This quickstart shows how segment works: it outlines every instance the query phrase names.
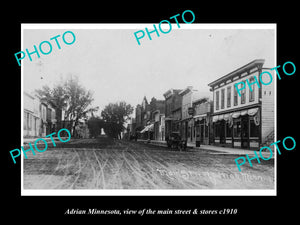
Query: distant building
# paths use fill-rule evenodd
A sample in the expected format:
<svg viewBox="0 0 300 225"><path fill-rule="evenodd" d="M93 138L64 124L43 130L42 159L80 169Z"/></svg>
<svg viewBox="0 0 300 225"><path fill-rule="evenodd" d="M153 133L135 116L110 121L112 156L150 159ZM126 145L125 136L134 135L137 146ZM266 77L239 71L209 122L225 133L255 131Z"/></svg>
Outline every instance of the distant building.
<svg viewBox="0 0 300 225"><path fill-rule="evenodd" d="M199 98L201 99L194 100L193 103L194 112L193 117L193 121L195 134L194 141L192 142L196 142L197 137L198 138L200 142L200 144L204 144L206 145L210 144L210 140L212 135L211 116L213 104L214 103L208 99L210 98Z"/></svg>
<svg viewBox="0 0 300 225"><path fill-rule="evenodd" d="M163 94L165 98L165 135L166 139L172 132L180 132L181 111L182 103L182 96L179 95L179 92L183 90L180 89L170 89Z"/></svg>
<svg viewBox="0 0 300 225"><path fill-rule="evenodd" d="M135 133L138 137L139 138L146 139L150 139L152 134L153 129L153 125L151 125L151 111L150 106L148 102L146 97L144 96L142 103L140 105L138 104L136 108L136 119L135 117L136 124Z"/></svg>
<svg viewBox="0 0 300 225"><path fill-rule="evenodd" d="M210 83L209 85L213 94L213 112L212 116L213 128L213 142L217 145L244 148L257 148L263 145L271 139L274 139L274 82L268 85L262 85L259 80L259 75L266 70L263 66L265 60L261 59L257 59ZM253 91L249 89L248 84L239 96L234 84L243 81L249 80L249 84L255 81L254 76L259 81L260 89L257 84L250 85ZM273 77L275 77L273 71L268 70L268 72L273 73Z"/></svg>
<svg viewBox="0 0 300 225"><path fill-rule="evenodd" d="M48 104L47 106L46 121L47 119L46 135L50 134L54 132L56 132L56 110Z"/></svg>
<svg viewBox="0 0 300 225"><path fill-rule="evenodd" d="M24 92L23 97L23 106L24 110L23 123L23 137L44 137L51 133L56 132L56 114L55 109L50 106L46 101L40 99L37 95Z"/></svg>
<svg viewBox="0 0 300 225"><path fill-rule="evenodd" d="M134 133L137 133L143 129L142 120L142 107L139 103L136 107L135 112L135 122L136 124L135 128Z"/></svg>
<svg viewBox="0 0 300 225"><path fill-rule="evenodd" d="M195 136L194 124L193 115L193 101L194 101L200 98L200 96L198 90L194 90L192 86L188 86L188 87L182 90L179 94L182 98L181 117L181 134L182 138L188 142L194 142Z"/></svg>
<svg viewBox="0 0 300 225"><path fill-rule="evenodd" d="M23 115L23 136L26 137L38 137L41 135L40 132L41 121L40 116L40 103L39 99L34 96L33 95L26 92L24 92L23 97L23 110L24 108Z"/></svg>
<svg viewBox="0 0 300 225"><path fill-rule="evenodd" d="M165 109L165 101L163 100L157 100L157 99L153 97L151 100L150 104L151 118L151 124L153 124L153 133L151 136L152 139L157 140L164 140L165 135L164 132L164 124L161 123L162 121L161 117L164 117Z"/></svg>

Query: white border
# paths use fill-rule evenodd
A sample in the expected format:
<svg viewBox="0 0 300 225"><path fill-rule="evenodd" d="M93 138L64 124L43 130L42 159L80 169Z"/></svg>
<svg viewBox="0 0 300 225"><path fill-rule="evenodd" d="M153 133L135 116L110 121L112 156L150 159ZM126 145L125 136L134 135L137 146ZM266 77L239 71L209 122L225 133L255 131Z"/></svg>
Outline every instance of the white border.
<svg viewBox="0 0 300 225"><path fill-rule="evenodd" d="M210 190L204 189L186 189L182 190L172 189L160 189L146 190L134 189L110 190L106 189L102 190L87 189L81 190L51 190L29 189L23 189L23 154L21 154L21 196L277 196L277 153L275 150L275 155L274 162L275 160L274 174L275 180L274 185L274 189L214 189ZM26 29L143 29L154 25L150 23L146 24L74 24L21 24L21 50L23 50L23 30ZM274 47L275 51L274 58L275 65L277 65L277 24L274 23L270 24L216 24L199 24L195 23L189 24L184 24L180 23L180 28L177 27L177 25L172 23L172 29L272 29L275 31L275 45ZM275 113L274 117L275 141L277 141L277 79L275 79L274 87L275 89L274 98L274 103ZM23 75L23 64L21 67L21 142L23 145Z"/></svg>

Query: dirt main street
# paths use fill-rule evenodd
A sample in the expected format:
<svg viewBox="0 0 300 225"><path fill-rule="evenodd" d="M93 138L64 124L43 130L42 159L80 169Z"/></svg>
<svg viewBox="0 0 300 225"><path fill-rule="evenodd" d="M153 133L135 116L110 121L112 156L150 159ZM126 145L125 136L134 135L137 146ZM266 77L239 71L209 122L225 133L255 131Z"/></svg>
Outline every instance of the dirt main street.
<svg viewBox="0 0 300 225"><path fill-rule="evenodd" d="M48 148L45 152L41 153L37 152L35 156L28 154L28 159L24 159L23 184L25 189L274 189L274 160L263 161L259 164L254 160L252 160L253 168L247 163L242 166L242 172L239 172L234 160L239 156L233 155L212 154L210 151L202 150L194 150L190 149L186 152L172 151L166 148L128 141L114 140L104 137L96 139L74 139L67 143L59 144L53 148Z"/></svg>

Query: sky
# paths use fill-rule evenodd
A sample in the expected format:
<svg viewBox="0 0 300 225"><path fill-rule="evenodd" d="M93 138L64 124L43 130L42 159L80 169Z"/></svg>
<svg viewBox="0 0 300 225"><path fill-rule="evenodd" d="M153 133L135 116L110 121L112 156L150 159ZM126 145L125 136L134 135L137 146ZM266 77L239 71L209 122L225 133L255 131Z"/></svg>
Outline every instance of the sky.
<svg viewBox="0 0 300 225"><path fill-rule="evenodd" d="M92 106L100 106L99 114L107 104L123 100L135 107L136 105L141 103L144 96L150 101L152 97L159 99L164 99L163 93L171 88L178 89L183 89L191 85L205 96L212 96L207 84L256 59L265 59L264 67L271 68L275 66L275 48L276 34L274 29L244 29L228 29L228 27L214 29L191 24L186 27L175 29L176 24L172 24L174 28L167 34L161 34L158 38L155 33L151 34L152 40L148 39L147 34L143 39L139 39L142 45L138 45L133 33L144 28L153 29L153 24L138 25L133 29L115 26L113 30L101 25L98 29L81 28L77 30L74 26L69 29L67 24L63 29L47 29L46 25L40 29L23 29L23 36L22 51L27 48L29 52L34 50L33 45L39 46L42 41L49 41L52 45L52 52L47 55L40 54L40 59L33 53L31 62L27 56L22 60L23 78L23 90L29 92L47 85L51 86L71 75L76 75L83 86L94 93L94 101ZM71 31L75 34L76 40L72 45L66 45L62 40L62 34L67 31ZM55 41L49 39L60 34L58 40L62 49L57 48ZM66 35L66 41L72 41L71 35ZM45 44L43 50L48 51Z"/></svg>

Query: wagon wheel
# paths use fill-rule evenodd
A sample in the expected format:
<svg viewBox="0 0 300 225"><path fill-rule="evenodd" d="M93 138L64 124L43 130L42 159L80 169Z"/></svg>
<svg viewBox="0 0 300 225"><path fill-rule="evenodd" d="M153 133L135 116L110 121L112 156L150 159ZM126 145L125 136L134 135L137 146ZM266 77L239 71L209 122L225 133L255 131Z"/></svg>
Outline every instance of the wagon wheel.
<svg viewBox="0 0 300 225"><path fill-rule="evenodd" d="M171 148L172 149L176 150L178 146L176 145L178 144L172 143Z"/></svg>
<svg viewBox="0 0 300 225"><path fill-rule="evenodd" d="M182 145L180 143L178 146L178 150L181 151L183 150Z"/></svg>

